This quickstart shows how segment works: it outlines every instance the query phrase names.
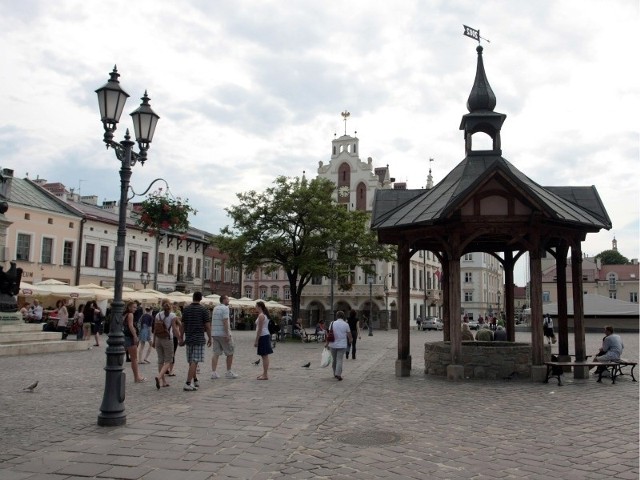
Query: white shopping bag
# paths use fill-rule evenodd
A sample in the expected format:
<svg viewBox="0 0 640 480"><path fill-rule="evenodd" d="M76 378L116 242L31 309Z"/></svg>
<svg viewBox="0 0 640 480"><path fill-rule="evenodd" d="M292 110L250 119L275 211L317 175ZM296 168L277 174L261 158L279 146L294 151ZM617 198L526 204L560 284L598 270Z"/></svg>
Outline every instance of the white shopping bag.
<svg viewBox="0 0 640 480"><path fill-rule="evenodd" d="M324 368L328 366L331 362L332 358L330 349L326 347L324 347L322 351L321 357L321 361L320 366Z"/></svg>

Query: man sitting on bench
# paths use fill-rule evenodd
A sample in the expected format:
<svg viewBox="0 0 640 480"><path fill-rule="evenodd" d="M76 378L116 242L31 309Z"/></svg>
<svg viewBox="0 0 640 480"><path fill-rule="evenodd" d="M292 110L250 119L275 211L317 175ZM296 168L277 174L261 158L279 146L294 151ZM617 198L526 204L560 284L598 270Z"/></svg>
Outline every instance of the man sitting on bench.
<svg viewBox="0 0 640 480"><path fill-rule="evenodd" d="M614 362L620 360L624 346L621 337L613 332L614 330L612 326L605 326L605 334L600 351L596 354L595 361L600 362ZM598 366L595 373L599 375L602 371L606 370L606 367Z"/></svg>

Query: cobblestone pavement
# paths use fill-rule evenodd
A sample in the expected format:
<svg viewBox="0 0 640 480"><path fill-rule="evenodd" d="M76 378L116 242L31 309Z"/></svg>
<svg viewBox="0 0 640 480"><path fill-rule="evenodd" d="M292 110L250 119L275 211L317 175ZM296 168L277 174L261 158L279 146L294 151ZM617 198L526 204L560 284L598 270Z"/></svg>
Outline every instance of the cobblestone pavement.
<svg viewBox="0 0 640 480"><path fill-rule="evenodd" d="M241 378L210 380L210 351L200 373L201 389L195 393L182 391L186 368L183 349L178 349L177 372L170 387L157 391L153 382L154 364L141 366L148 383L135 385L127 363L127 426L115 428L97 427L96 421L104 386L105 345L87 351L0 358L2 377L0 389L0 479L73 479L77 478L158 479L263 479L278 478L385 479L597 479L601 478L638 479L638 433L639 388L625 375L614 385L607 379L598 385L594 378L582 380L567 379L565 386L524 381L465 381L457 383L422 374L423 342L441 339L441 332L411 332L413 375L407 378L395 378L396 332L376 332L359 340L357 360L345 360L344 382L335 381L329 369L319 368L321 345L287 341L276 346L269 381L255 381L262 368L251 364L256 358L252 332L235 332L237 346L234 368ZM624 334L625 357L638 359L638 334ZM587 334L588 353L597 351L602 334ZM36 379L41 382L33 394L21 390ZM517 340L529 341L529 333L518 333ZM301 367L310 360L311 368Z"/></svg>

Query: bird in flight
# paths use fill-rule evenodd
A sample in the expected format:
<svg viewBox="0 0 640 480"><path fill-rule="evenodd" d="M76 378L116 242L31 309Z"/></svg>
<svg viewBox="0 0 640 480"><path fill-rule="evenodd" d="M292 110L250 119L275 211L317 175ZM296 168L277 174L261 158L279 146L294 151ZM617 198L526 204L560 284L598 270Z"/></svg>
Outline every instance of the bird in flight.
<svg viewBox="0 0 640 480"><path fill-rule="evenodd" d="M24 388L23 391L26 391L33 392L36 387L37 387L38 383L38 381L35 381L35 382Z"/></svg>

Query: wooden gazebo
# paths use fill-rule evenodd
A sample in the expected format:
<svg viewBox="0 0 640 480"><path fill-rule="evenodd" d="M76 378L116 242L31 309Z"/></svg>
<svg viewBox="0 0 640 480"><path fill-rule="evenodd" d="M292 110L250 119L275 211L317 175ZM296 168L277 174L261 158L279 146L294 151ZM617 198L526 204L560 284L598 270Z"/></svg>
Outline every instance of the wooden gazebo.
<svg viewBox="0 0 640 480"><path fill-rule="evenodd" d="M541 257L544 251L556 257L558 276L557 282L559 351L562 358L568 354L567 305L565 269L567 254L571 248L576 360L585 358L585 342L582 300L582 256L581 245L587 234L611 228L610 220L595 187L544 187L537 184L502 157L500 131L506 115L495 112L496 98L486 78L482 55L483 48L478 46L476 78L467 103L468 113L463 116L460 129L464 131L466 157L438 184L427 190L376 190L371 224L381 243L396 245L398 257L398 357L396 363L396 376L409 376L411 368L409 333L410 305L410 257L418 250L431 250L439 259L443 267L444 340L451 342L451 362L447 367L447 377L454 380L462 378L464 369L461 364L461 298L460 257L469 252L485 252L494 256L503 264L505 275L505 302L506 324L509 341L515 340L514 309L514 265L522 254L529 251L531 283L531 317L532 379L544 378L544 344L542 324ZM492 140L492 150L473 150L472 136L486 133ZM583 379L589 371L577 369L573 375Z"/></svg>

